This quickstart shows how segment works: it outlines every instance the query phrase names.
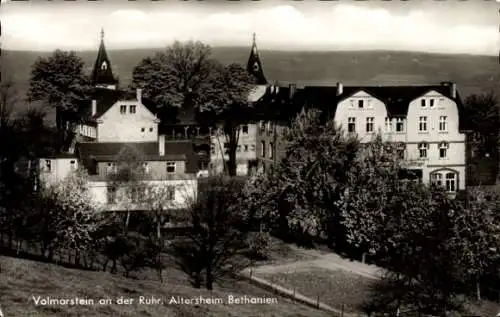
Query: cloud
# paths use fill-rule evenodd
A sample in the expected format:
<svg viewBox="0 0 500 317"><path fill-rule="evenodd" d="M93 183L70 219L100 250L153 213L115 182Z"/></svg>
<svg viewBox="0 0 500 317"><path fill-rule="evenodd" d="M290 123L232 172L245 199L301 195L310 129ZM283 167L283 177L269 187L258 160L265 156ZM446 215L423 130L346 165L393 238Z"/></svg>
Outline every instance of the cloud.
<svg viewBox="0 0 500 317"><path fill-rule="evenodd" d="M231 10L221 6L218 11L195 11L184 8L168 8L152 10L124 9L107 12L100 10L61 10L50 14L42 12L4 13L2 19L5 32L3 47L9 49L44 49L67 48L93 49L97 46L100 28L104 27L106 34L106 42L109 47L156 47L165 46L173 40L198 39L214 45L249 45L252 32L257 32L260 49L305 49L309 50L342 49L394 49L452 53L497 54L497 25L454 23L440 17L439 11L413 10L397 13L386 8L374 8L343 4L337 4L317 10L300 9L291 5L278 5L267 7L250 7L245 11Z"/></svg>

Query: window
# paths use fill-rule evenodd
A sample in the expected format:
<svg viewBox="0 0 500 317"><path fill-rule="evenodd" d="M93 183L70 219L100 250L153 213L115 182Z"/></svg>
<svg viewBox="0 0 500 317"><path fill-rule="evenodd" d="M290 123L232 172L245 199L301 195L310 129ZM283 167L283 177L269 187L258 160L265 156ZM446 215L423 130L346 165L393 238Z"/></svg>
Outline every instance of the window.
<svg viewBox="0 0 500 317"><path fill-rule="evenodd" d="M447 174L446 172L446 181L445 185L446 191L451 192L455 192L457 189L457 174L452 172L448 172Z"/></svg>
<svg viewBox="0 0 500 317"><path fill-rule="evenodd" d="M356 130L355 125L356 127L356 118L354 117L349 117L348 120L348 132L350 133L354 133Z"/></svg>
<svg viewBox="0 0 500 317"><path fill-rule="evenodd" d="M404 118L396 118L396 132L404 132Z"/></svg>
<svg viewBox="0 0 500 317"><path fill-rule="evenodd" d="M364 106L364 100L358 100L358 108L363 108Z"/></svg>
<svg viewBox="0 0 500 317"><path fill-rule="evenodd" d="M242 128L242 133L244 134L248 134L248 125L243 125Z"/></svg>
<svg viewBox="0 0 500 317"><path fill-rule="evenodd" d="M398 143L397 146L396 151L399 159L405 159L405 155L406 145L403 143Z"/></svg>
<svg viewBox="0 0 500 317"><path fill-rule="evenodd" d="M447 116L440 116L439 119L439 131L444 132L442 131L447 131Z"/></svg>
<svg viewBox="0 0 500 317"><path fill-rule="evenodd" d="M269 144L269 158L271 158L272 160L274 152L273 144L271 141Z"/></svg>
<svg viewBox="0 0 500 317"><path fill-rule="evenodd" d="M176 167L176 163L174 162L167 162L166 165L167 166L166 169L167 173L175 173Z"/></svg>
<svg viewBox="0 0 500 317"><path fill-rule="evenodd" d="M142 165L143 171L145 174L149 174L150 170L150 164L149 166L148 162L144 162Z"/></svg>
<svg viewBox="0 0 500 317"><path fill-rule="evenodd" d="M149 128L149 132L153 132L154 129L151 127Z"/></svg>
<svg viewBox="0 0 500 317"><path fill-rule="evenodd" d="M120 108L120 113L122 114L126 114L126 109L127 109L126 105L121 105Z"/></svg>
<svg viewBox="0 0 500 317"><path fill-rule="evenodd" d="M447 149L449 148L449 144L445 142L441 142L439 145L439 155L440 159L445 159L447 156Z"/></svg>
<svg viewBox="0 0 500 317"><path fill-rule="evenodd" d="M426 143L420 143L419 146L419 154L420 158L426 158L427 156L428 144Z"/></svg>
<svg viewBox="0 0 500 317"><path fill-rule="evenodd" d="M388 132L392 132L392 122L391 118L387 117L385 119L385 131Z"/></svg>
<svg viewBox="0 0 500 317"><path fill-rule="evenodd" d="M254 152L256 148L255 144L252 144L251 147L251 151Z"/></svg>
<svg viewBox="0 0 500 317"><path fill-rule="evenodd" d="M175 187L173 186L167 186L166 191L165 199L169 201L171 201L175 200Z"/></svg>
<svg viewBox="0 0 500 317"><path fill-rule="evenodd" d="M108 62L104 61L101 66L102 71L103 70L106 70L107 68L107 63Z"/></svg>
<svg viewBox="0 0 500 317"><path fill-rule="evenodd" d="M129 111L131 114L135 114L136 112L136 106L134 105L130 105L129 107Z"/></svg>
<svg viewBox="0 0 500 317"><path fill-rule="evenodd" d="M366 132L370 133L374 132L374 117L370 117L366 118Z"/></svg>
<svg viewBox="0 0 500 317"><path fill-rule="evenodd" d="M429 104L430 108L433 108L435 104L435 99L430 99L430 106Z"/></svg>
<svg viewBox="0 0 500 317"><path fill-rule="evenodd" d="M70 163L70 168L71 170L75 170L76 168L76 162L75 160L71 160Z"/></svg>
<svg viewBox="0 0 500 317"><path fill-rule="evenodd" d="M213 143L212 142L210 147L211 151L211 154L215 154L215 144Z"/></svg>
<svg viewBox="0 0 500 317"><path fill-rule="evenodd" d="M248 152L249 148L248 145L244 145L244 151L247 152Z"/></svg>
<svg viewBox="0 0 500 317"><path fill-rule="evenodd" d="M423 132L427 131L427 117L425 116L420 116L419 119L419 131Z"/></svg>
<svg viewBox="0 0 500 317"><path fill-rule="evenodd" d="M261 156L264 157L265 157L266 151L266 146L265 141L261 141Z"/></svg>
<svg viewBox="0 0 500 317"><path fill-rule="evenodd" d="M44 171L45 172L50 173L52 171L51 164L51 160L45 160Z"/></svg>
<svg viewBox="0 0 500 317"><path fill-rule="evenodd" d="M426 100L425 99L421 99L421 107L424 108L426 107Z"/></svg>
<svg viewBox="0 0 500 317"><path fill-rule="evenodd" d="M443 186L442 179L442 174L440 173L434 173L432 174L431 175L431 184L435 186L439 187Z"/></svg>
<svg viewBox="0 0 500 317"><path fill-rule="evenodd" d="M264 121L260 121L260 133L263 133L265 130L265 123Z"/></svg>
<svg viewBox="0 0 500 317"><path fill-rule="evenodd" d="M107 166L106 170L106 174L108 175L112 174L116 172L116 164L114 163L108 163Z"/></svg>
<svg viewBox="0 0 500 317"><path fill-rule="evenodd" d="M108 204L112 204L116 202L116 187L112 186L108 186L107 189L107 200Z"/></svg>
<svg viewBox="0 0 500 317"><path fill-rule="evenodd" d="M237 152L241 152L241 145L238 145L237 148Z"/></svg>
<svg viewBox="0 0 500 317"><path fill-rule="evenodd" d="M141 128L141 132L145 132L145 128Z"/></svg>
<svg viewBox="0 0 500 317"><path fill-rule="evenodd" d="M371 109L372 108L373 108L372 104L372 100L367 100L367 108Z"/></svg>

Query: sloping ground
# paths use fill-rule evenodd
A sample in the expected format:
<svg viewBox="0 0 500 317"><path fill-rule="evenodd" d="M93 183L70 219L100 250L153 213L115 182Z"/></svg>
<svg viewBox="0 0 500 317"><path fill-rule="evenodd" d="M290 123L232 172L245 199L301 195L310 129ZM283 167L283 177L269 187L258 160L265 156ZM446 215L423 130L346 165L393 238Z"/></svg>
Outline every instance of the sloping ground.
<svg viewBox="0 0 500 317"><path fill-rule="evenodd" d="M264 279L273 284L290 289L309 297L320 301L338 310L344 310L345 314L359 313L363 305L369 298L372 291L372 287L376 281L383 273L383 269L374 265L365 264L360 262L345 259L333 253L326 254L312 250L308 250L308 255L316 259L299 261L280 265L266 265L258 267L252 269L255 276ZM494 317L500 310L500 303L484 300L479 302L470 300L467 306L470 315L477 316ZM297 252L292 245L291 249Z"/></svg>
<svg viewBox="0 0 500 317"><path fill-rule="evenodd" d="M213 292L193 288L188 284L184 274L176 269L167 269L164 275L166 281L162 284L153 280L155 274L151 274L151 280L126 279L120 276L102 272L94 272L63 268L55 265L0 256L0 305L5 316L12 317L63 317L81 316L90 317L111 316L115 317L126 316L180 317L201 316L306 316L317 317L328 316L327 313L295 303L242 281L228 281L221 285L216 286ZM94 300L94 305L36 305L35 300L39 297L56 299L77 297ZM228 304L228 296L257 297L276 298L277 302L270 304ZM200 297L206 298L221 299L224 303L195 305L175 303L171 301L173 296L176 300ZM162 302L147 305L138 303L140 296L155 298ZM133 298L134 302L130 304L119 304L115 302L120 298ZM98 305L98 299L112 299L112 304Z"/></svg>

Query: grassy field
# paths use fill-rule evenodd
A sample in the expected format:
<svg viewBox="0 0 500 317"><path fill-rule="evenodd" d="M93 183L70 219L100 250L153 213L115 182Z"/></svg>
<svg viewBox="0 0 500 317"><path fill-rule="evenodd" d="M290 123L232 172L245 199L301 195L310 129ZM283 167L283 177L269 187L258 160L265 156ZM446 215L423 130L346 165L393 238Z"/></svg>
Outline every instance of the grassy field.
<svg viewBox="0 0 500 317"><path fill-rule="evenodd" d="M108 316L118 317L123 316L170 316L174 317L207 316L304 316L318 317L328 316L326 313L295 303L242 281L225 281L212 292L201 289L194 289L188 283L184 274L173 268L167 269L165 273L165 282L162 284L156 281L152 272L141 274L141 279L126 279L120 276L102 272L94 272L63 268L55 265L0 256L0 304L6 317L27 317L31 316L44 317L62 317L83 316L87 317ZM65 305L36 305L35 299L39 297L44 298L48 296L52 298L72 298L77 297L95 300L96 304L75 306ZM229 295L238 296L277 298L277 303L264 305L253 304L229 305L227 299ZM205 298L220 298L226 303L209 305L186 305L169 303L172 297L178 296L185 299L201 296ZM138 303L140 296L149 297L153 296L163 302L149 305ZM119 304L115 301L121 297L135 299L133 304ZM103 305L97 305L98 299L111 299L114 303Z"/></svg>
<svg viewBox="0 0 500 317"><path fill-rule="evenodd" d="M297 292L314 299L318 296L320 301L337 309L341 310L344 304L344 312L358 312L365 299L369 298L370 287L376 280L364 277L342 270L330 270L319 268L311 268L307 270L287 273L259 274L259 276L274 283L291 289L295 288Z"/></svg>
<svg viewBox="0 0 500 317"><path fill-rule="evenodd" d="M301 270L296 272L265 274L258 274L258 276L278 285L291 289L295 288L298 293L315 299L319 296L320 301L337 309L341 310L343 305L344 312L349 313L358 313L362 312L362 305L369 300L372 291L372 287L376 282L376 280L358 275L344 270L329 270L321 268L309 268L306 270ZM469 314L475 316L493 317L500 311L500 304L489 301L484 301L478 302L470 301L466 306Z"/></svg>

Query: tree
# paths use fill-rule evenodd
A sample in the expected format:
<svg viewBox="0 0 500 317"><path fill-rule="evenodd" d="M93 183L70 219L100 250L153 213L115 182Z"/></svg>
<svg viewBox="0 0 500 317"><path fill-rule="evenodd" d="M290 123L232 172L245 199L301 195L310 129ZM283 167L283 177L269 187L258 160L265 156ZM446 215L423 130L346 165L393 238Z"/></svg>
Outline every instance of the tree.
<svg viewBox="0 0 500 317"><path fill-rule="evenodd" d="M205 117L204 123L211 125L220 124L229 144L228 152L229 156L228 173L234 176L236 172L236 164L235 159L238 140L239 124L248 119L248 97L253 84L253 78L242 66L235 64L225 66L212 59L210 47L200 42L191 41L183 43L177 41L163 52L145 59L134 69L131 89L142 88L145 96L153 100L161 109L165 113L171 113L172 108L182 111L192 111L203 114L197 118Z"/></svg>
<svg viewBox="0 0 500 317"><path fill-rule="evenodd" d="M399 156L399 145L391 142L382 141L382 137L379 133L372 141L363 145L347 172L347 181L345 189L336 205L342 210L342 222L346 229L348 243L364 252L371 250L373 251L382 249L380 243L386 243L380 229L385 228L387 219L392 216L392 210L386 208L402 188L399 177L404 165Z"/></svg>
<svg viewBox="0 0 500 317"><path fill-rule="evenodd" d="M341 247L344 239L344 234L341 222L341 210L336 206L347 180L347 172L350 168L358 149L358 141L344 134L340 128L332 121L321 123L321 113L313 109L298 116L284 137L284 141L287 145L286 152L286 158L268 173L253 181L255 185L248 198L248 211L254 215L263 213L265 219L280 237L287 237L303 242L313 236L324 237L331 246Z"/></svg>
<svg viewBox="0 0 500 317"><path fill-rule="evenodd" d="M487 93L476 95L471 95L465 99L466 115L471 128L474 132L475 139L479 144L480 154L483 155L487 153L497 156L500 116L498 105L498 97L492 92L487 92Z"/></svg>
<svg viewBox="0 0 500 317"><path fill-rule="evenodd" d="M248 247L246 241L247 236L244 218L240 212L240 208L233 203L237 200L243 185L240 181L223 177L208 178L199 191L198 196L189 207L188 213L191 226L187 241L176 241L174 247L180 266L193 280L194 286L199 288L204 280L207 289L213 289L213 283L225 275L237 273L250 263L245 260L244 255Z"/></svg>
<svg viewBox="0 0 500 317"><path fill-rule="evenodd" d="M66 119L70 115L78 111L79 102L85 100L90 87L90 81L88 77L84 72L84 61L72 51L69 52L57 50L48 58L39 57L32 66L29 90L27 94L27 98L28 102L39 101L56 110L56 126L59 131L64 130Z"/></svg>

